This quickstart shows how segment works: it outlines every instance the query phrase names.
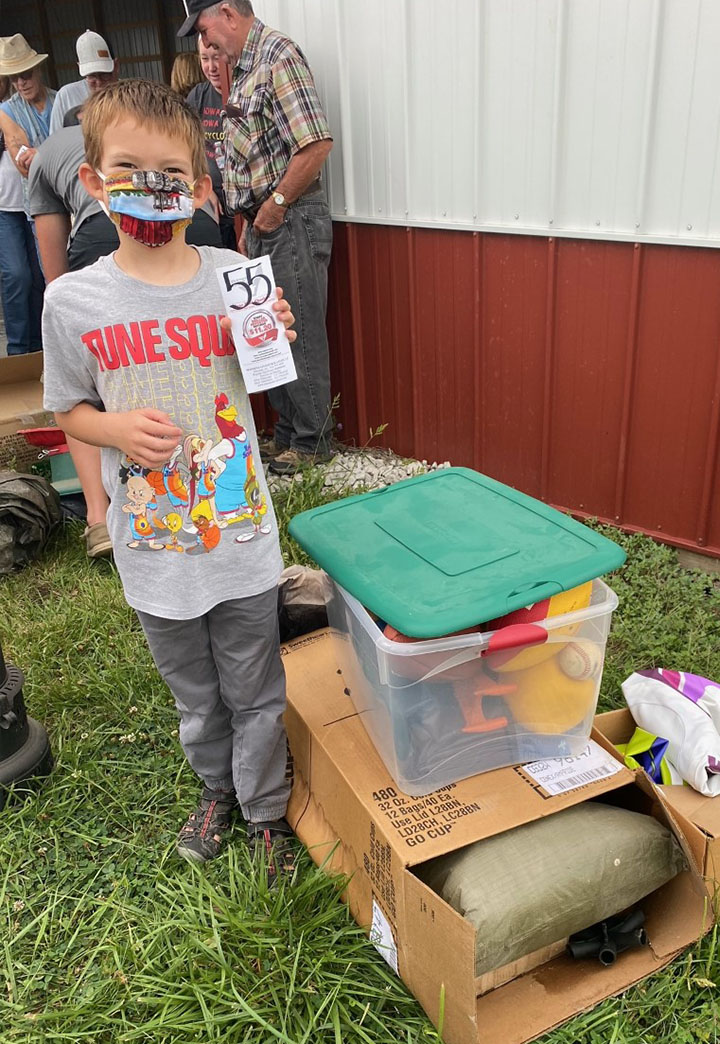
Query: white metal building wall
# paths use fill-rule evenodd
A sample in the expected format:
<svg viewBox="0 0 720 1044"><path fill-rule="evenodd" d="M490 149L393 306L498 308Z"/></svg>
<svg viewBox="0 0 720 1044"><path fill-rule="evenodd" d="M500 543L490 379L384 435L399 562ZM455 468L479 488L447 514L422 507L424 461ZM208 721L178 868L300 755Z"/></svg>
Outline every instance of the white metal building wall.
<svg viewBox="0 0 720 1044"><path fill-rule="evenodd" d="M330 160L329 181L332 211L336 218L358 221L720 246L720 2L714 0L269 0L256 0L255 10L263 20L293 37L308 55L337 140Z"/></svg>

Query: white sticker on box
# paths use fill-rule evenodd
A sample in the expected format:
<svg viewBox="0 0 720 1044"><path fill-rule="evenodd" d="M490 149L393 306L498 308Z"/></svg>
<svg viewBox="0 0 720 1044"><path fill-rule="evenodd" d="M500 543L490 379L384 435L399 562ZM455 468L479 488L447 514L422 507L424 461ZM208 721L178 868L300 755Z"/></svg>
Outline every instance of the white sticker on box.
<svg viewBox="0 0 720 1044"><path fill-rule="evenodd" d="M373 898L372 913L372 921L370 933L370 940L396 974L398 974L398 953L393 931L389 922L377 902Z"/></svg>
<svg viewBox="0 0 720 1044"><path fill-rule="evenodd" d="M522 766L524 772L549 794L555 796L594 782L611 777L621 770L621 764L591 739L581 754L560 758L554 758L535 762Z"/></svg>
<svg viewBox="0 0 720 1044"><path fill-rule="evenodd" d="M238 263L217 269L217 276L227 311L231 321L233 339L248 393L264 391L296 380L297 374L285 328L271 307L276 300L276 287L269 255L264 255L251 261L239 258Z"/></svg>

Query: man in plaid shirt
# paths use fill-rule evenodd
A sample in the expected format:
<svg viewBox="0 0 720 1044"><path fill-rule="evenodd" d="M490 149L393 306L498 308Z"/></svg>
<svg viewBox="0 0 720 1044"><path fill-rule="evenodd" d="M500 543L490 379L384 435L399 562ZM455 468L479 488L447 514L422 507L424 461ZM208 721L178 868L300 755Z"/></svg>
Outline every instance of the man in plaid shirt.
<svg viewBox="0 0 720 1044"><path fill-rule="evenodd" d="M256 19L249 0L185 0L187 17L177 35L199 34L204 46L215 47L233 71L231 91L225 107L225 148L224 189L229 210L246 218L246 254L251 258L269 253L276 278L297 317L294 356L299 379L267 393L278 416L273 440L263 450L271 458L270 469L277 474L291 474L305 461L328 460L332 424L327 334L325 326L327 276L332 240L331 219L319 173L332 146L332 139L307 61L296 43Z"/></svg>

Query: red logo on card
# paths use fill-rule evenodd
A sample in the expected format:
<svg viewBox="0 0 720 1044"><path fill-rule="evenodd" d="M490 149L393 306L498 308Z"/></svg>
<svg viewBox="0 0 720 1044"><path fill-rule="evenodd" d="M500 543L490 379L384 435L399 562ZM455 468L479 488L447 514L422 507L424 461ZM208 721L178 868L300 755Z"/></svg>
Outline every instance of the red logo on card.
<svg viewBox="0 0 720 1044"><path fill-rule="evenodd" d="M258 347L276 340L279 331L275 324L272 314L265 310L258 310L251 313L245 320L243 324L243 335L247 343L252 347Z"/></svg>

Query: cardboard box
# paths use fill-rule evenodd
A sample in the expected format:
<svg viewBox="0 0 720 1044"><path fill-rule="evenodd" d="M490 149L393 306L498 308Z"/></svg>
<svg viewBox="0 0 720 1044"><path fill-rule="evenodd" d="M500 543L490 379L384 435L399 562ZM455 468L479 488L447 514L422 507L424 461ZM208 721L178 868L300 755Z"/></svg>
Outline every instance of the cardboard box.
<svg viewBox="0 0 720 1044"><path fill-rule="evenodd" d="M53 422L52 415L43 410L43 388L40 380L43 366L42 351L23 355L0 358L0 469L12 466L17 470L26 470L38 459L39 449L28 445L23 437L17 435L18 430L28 427L41 426Z"/></svg>
<svg viewBox="0 0 720 1044"><path fill-rule="evenodd" d="M693 848L698 865L702 870L709 894L716 900L720 883L720 800L704 796L689 786L679 785L662 785L657 788L663 795L669 807L687 820L695 829L688 834L688 842ZM626 743L632 735L636 726L629 709L624 708L598 715L595 720L596 731L614 748L616 744Z"/></svg>
<svg viewBox="0 0 720 1044"><path fill-rule="evenodd" d="M287 817L317 864L350 876L345 896L358 923L371 929L376 944L437 1026L443 1013L443 1039L450 1044L523 1044L665 965L710 926L707 898L680 829L686 825L680 813L669 818L662 799L642 773L632 774L615 759L611 775L553 796L519 767L499 769L449 785L423 798L408 797L399 791L373 747L348 695L333 653L333 644L326 629L283 647L288 681L287 729L294 758L294 785ZM608 969L593 961L575 963L563 954L479 997L477 992L488 984L475 981L475 929L418 879L413 869L421 862L602 794L610 800L653 814L676 830L691 867L642 903L651 946L627 952Z"/></svg>

